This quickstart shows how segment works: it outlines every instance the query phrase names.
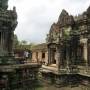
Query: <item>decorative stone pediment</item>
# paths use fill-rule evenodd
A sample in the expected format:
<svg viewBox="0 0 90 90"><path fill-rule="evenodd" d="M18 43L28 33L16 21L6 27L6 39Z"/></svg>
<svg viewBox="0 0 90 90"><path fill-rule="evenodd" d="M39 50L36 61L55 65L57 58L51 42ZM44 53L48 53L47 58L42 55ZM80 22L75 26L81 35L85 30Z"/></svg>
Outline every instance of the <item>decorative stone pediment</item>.
<svg viewBox="0 0 90 90"><path fill-rule="evenodd" d="M89 8L87 10L87 15L90 16L90 5Z"/></svg>
<svg viewBox="0 0 90 90"><path fill-rule="evenodd" d="M48 40L54 43L58 42L59 34L60 29L58 24L54 23L53 23L50 30L49 35L47 40Z"/></svg>
<svg viewBox="0 0 90 90"><path fill-rule="evenodd" d="M50 33L55 32L59 32L59 25L55 23L53 23L50 29Z"/></svg>
<svg viewBox="0 0 90 90"><path fill-rule="evenodd" d="M63 26L72 25L74 22L73 16L69 15L67 11L66 10L62 10L62 11L59 17L58 22L60 25L61 26Z"/></svg>
<svg viewBox="0 0 90 90"><path fill-rule="evenodd" d="M67 11L63 9L59 17L58 22L61 22L64 18L69 16Z"/></svg>
<svg viewBox="0 0 90 90"><path fill-rule="evenodd" d="M0 8L5 9L9 8L8 7L8 0L0 0Z"/></svg>

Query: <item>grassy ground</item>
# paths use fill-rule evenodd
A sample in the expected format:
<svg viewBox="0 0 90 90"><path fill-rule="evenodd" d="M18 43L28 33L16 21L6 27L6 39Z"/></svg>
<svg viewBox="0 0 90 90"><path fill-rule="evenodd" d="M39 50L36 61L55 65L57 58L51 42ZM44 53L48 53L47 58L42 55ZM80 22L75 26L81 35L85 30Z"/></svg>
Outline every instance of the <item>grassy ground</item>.
<svg viewBox="0 0 90 90"><path fill-rule="evenodd" d="M65 87L57 88L53 86L48 86L50 87L40 87L35 90L39 90L90 90L90 88L88 89L87 88L87 87L80 86L78 87Z"/></svg>

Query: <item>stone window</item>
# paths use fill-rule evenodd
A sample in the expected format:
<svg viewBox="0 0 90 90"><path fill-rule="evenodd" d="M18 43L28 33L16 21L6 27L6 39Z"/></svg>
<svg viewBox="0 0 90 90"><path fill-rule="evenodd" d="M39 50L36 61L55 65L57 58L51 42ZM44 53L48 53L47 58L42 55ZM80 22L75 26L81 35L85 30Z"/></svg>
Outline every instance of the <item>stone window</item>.
<svg viewBox="0 0 90 90"><path fill-rule="evenodd" d="M45 58L45 53L43 51L42 56L42 58Z"/></svg>

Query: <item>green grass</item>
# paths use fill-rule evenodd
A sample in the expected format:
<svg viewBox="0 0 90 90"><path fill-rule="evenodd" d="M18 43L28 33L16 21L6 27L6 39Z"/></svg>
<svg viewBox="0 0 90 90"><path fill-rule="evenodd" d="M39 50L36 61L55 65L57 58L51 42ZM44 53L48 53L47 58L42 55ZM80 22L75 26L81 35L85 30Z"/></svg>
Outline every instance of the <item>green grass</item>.
<svg viewBox="0 0 90 90"><path fill-rule="evenodd" d="M43 90L43 87L39 88L35 89L37 90Z"/></svg>

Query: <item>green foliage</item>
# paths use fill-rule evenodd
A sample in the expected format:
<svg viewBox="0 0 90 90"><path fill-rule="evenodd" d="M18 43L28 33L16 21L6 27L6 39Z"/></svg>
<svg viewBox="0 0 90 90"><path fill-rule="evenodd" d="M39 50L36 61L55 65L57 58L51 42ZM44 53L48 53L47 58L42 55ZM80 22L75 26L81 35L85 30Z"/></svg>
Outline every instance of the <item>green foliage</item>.
<svg viewBox="0 0 90 90"><path fill-rule="evenodd" d="M18 38L16 34L14 34L13 46L15 48L16 48L20 45L19 44Z"/></svg>
<svg viewBox="0 0 90 90"><path fill-rule="evenodd" d="M34 46L36 45L33 43L29 43L28 45L28 42L24 40L20 41L19 42L18 38L16 34L15 33L14 38L13 42L14 40L13 45L14 49L29 49L29 50Z"/></svg>
<svg viewBox="0 0 90 90"><path fill-rule="evenodd" d="M65 40L69 39L70 38L71 28L69 27L70 28L65 28L63 34Z"/></svg>
<svg viewBox="0 0 90 90"><path fill-rule="evenodd" d="M27 45L27 41L23 40L20 42L20 45Z"/></svg>

